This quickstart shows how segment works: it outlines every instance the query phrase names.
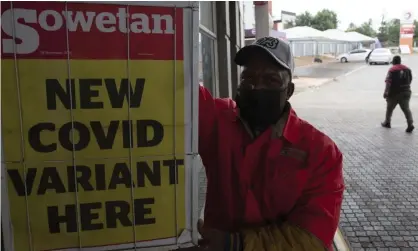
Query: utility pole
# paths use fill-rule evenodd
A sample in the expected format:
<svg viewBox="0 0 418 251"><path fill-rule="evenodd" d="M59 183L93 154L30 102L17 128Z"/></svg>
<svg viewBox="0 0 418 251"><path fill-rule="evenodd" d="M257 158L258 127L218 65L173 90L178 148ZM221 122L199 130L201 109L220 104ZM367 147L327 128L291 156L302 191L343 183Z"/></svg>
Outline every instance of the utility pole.
<svg viewBox="0 0 418 251"><path fill-rule="evenodd" d="M255 29L256 35L255 33L256 39L257 39L268 36L270 35L270 31L271 23L270 25L271 17L270 19L271 11L271 1L253 1L254 5L255 21Z"/></svg>

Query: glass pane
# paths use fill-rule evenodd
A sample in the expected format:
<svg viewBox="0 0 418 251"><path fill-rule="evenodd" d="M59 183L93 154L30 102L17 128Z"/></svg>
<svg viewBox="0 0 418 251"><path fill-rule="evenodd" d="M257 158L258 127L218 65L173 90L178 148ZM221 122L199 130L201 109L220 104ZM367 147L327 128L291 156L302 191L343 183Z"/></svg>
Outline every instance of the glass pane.
<svg viewBox="0 0 418 251"><path fill-rule="evenodd" d="M199 83L206 87L213 95L214 92L215 73L214 70L214 41L209 37L205 35L200 33L199 36Z"/></svg>
<svg viewBox="0 0 418 251"><path fill-rule="evenodd" d="M214 31L214 13L213 2L211 1L200 1L199 4L199 17L200 23L208 29L212 31Z"/></svg>

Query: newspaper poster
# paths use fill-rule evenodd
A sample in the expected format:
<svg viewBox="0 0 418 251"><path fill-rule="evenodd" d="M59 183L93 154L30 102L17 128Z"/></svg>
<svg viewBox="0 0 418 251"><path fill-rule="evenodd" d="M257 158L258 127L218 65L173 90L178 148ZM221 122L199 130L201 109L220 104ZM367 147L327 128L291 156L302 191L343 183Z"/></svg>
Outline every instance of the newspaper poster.
<svg viewBox="0 0 418 251"><path fill-rule="evenodd" d="M174 7L72 2L1 2L2 48L1 71L2 94L2 161L10 221L7 227L15 251L68 250L104 250L173 244L186 227L188 213L186 188L189 177L186 173L186 127L190 116L185 108L188 95L185 77L184 56L184 9Z"/></svg>

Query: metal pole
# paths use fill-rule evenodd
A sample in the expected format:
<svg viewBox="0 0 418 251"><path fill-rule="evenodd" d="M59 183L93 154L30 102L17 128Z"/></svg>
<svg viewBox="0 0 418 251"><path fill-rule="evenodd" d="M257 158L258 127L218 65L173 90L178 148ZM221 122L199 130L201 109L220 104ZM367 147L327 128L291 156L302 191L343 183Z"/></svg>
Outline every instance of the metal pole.
<svg viewBox="0 0 418 251"><path fill-rule="evenodd" d="M262 38L270 35L270 25L269 21L270 17L268 2L269 1L254 1L255 24L256 39Z"/></svg>

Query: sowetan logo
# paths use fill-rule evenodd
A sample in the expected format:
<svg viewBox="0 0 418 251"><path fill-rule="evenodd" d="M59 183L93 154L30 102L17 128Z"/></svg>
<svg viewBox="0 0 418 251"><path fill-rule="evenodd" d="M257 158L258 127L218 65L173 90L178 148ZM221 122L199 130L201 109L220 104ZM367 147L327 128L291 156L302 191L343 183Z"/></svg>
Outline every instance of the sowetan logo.
<svg viewBox="0 0 418 251"><path fill-rule="evenodd" d="M34 52L38 49L40 42L40 36L37 29L41 29L45 31L52 32L67 28L68 32L89 32L94 28L100 32L107 33L119 32L124 33L130 32L134 33L155 34L174 34L173 16L169 15L153 14L149 15L142 13L127 13L126 8L118 8L117 13L88 11L65 11L47 10L39 11L31 9L26 9L17 8L5 10L1 17L1 21L2 31L11 38L2 38L2 53L14 53L16 47L16 54L29 54ZM29 24L38 24L40 28L36 29Z"/></svg>

